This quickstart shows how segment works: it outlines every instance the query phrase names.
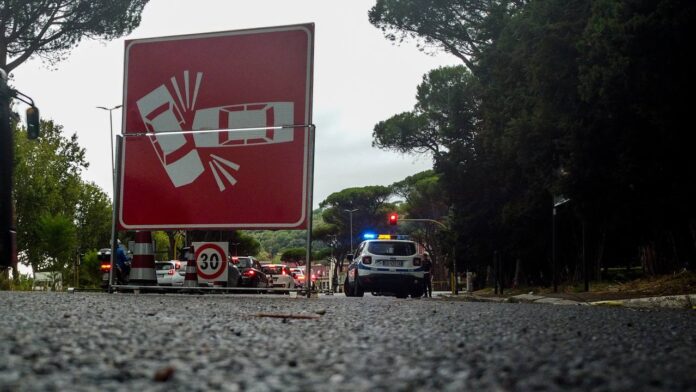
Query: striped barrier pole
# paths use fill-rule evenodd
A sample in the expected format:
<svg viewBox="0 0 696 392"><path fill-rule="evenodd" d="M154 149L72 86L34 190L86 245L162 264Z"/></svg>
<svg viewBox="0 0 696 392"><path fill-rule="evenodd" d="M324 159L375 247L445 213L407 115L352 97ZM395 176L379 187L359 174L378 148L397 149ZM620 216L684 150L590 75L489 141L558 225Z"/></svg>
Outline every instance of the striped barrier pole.
<svg viewBox="0 0 696 392"><path fill-rule="evenodd" d="M190 288L198 288L198 283L197 270L194 250L193 246L186 248L186 256L187 262L186 269L186 273L184 282L183 287Z"/></svg>
<svg viewBox="0 0 696 392"><path fill-rule="evenodd" d="M157 281L155 269L155 265L154 248L150 231L138 231L136 234L130 273L129 284L146 286L157 285Z"/></svg>

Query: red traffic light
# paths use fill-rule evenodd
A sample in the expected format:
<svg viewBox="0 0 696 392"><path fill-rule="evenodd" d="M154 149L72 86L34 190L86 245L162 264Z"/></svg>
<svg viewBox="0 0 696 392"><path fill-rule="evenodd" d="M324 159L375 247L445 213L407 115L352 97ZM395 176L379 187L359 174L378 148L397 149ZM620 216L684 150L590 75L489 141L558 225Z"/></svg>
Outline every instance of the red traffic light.
<svg viewBox="0 0 696 392"><path fill-rule="evenodd" d="M394 213L390 213L388 218L390 226L391 225L396 225L398 221L398 214Z"/></svg>

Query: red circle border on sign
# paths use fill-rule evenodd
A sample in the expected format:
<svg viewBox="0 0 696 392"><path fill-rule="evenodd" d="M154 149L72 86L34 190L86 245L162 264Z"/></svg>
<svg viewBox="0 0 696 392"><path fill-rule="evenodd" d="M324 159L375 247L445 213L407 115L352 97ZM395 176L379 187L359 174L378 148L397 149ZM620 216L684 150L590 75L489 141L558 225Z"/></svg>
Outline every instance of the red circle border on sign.
<svg viewBox="0 0 696 392"><path fill-rule="evenodd" d="M227 264L226 255L222 248L217 245L213 243L209 243L202 246L195 251L196 269L198 275L207 280L213 280L222 275L226 268L225 262ZM219 271L209 275L203 273L199 267L198 259L201 252L208 248L212 248L220 253L222 267Z"/></svg>

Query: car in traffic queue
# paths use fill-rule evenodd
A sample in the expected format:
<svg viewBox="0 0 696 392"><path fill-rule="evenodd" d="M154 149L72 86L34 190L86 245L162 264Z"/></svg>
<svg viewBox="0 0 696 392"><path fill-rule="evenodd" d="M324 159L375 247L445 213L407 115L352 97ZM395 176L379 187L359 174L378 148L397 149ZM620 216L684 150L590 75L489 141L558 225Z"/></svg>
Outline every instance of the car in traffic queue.
<svg viewBox="0 0 696 392"><path fill-rule="evenodd" d="M160 286L183 286L185 279L185 269L186 263L176 260L172 260L168 261L156 261L155 268L157 283Z"/></svg>
<svg viewBox="0 0 696 392"><path fill-rule="evenodd" d="M240 277L239 286L242 287L259 288L261 292L265 292L265 289L271 287L271 282L263 270L258 260L250 256L232 256L232 262L239 271L240 273Z"/></svg>
<svg viewBox="0 0 696 392"><path fill-rule="evenodd" d="M268 276L271 281L272 287L275 288L294 289L296 285L295 286L295 281L290 270L288 266L283 264L262 264L262 271Z"/></svg>
<svg viewBox="0 0 696 392"><path fill-rule="evenodd" d="M415 241L392 239L391 235L386 239L372 239L363 241L358 247L354 254L347 257L350 262L344 283L344 292L351 297L362 297L365 292L371 292L375 295L392 295L398 298L405 298L409 295L413 298L419 298L423 295L425 272L422 266L423 256L417 253L417 248Z"/></svg>
<svg viewBox="0 0 696 392"><path fill-rule="evenodd" d="M102 275L101 284L101 289L107 290L109 285L109 277L111 269L111 248L101 248L97 253L97 259L99 262L99 270Z"/></svg>
<svg viewBox="0 0 696 392"><path fill-rule="evenodd" d="M304 288L306 281L306 276L305 272L304 267L300 267L296 268L292 268L290 271L293 278L295 282L295 286L300 288ZM311 274L310 278L313 285L316 282L317 278L316 274Z"/></svg>
<svg viewBox="0 0 696 392"><path fill-rule="evenodd" d="M304 272L302 269L298 268L292 268L291 271L291 276L295 282L295 286L300 288L304 287L305 281L305 277Z"/></svg>

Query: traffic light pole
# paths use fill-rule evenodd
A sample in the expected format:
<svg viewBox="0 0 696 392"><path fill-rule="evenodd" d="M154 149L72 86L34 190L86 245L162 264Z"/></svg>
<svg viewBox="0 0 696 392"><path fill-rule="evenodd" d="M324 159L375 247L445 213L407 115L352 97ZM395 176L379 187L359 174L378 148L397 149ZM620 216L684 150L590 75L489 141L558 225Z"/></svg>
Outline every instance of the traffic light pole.
<svg viewBox="0 0 696 392"><path fill-rule="evenodd" d="M16 260L15 243L16 233L14 229L13 220L12 186L13 182L12 176L13 172L13 144L13 137L10 125L10 108L11 92L6 79L6 74L0 69L0 267L9 267L14 266Z"/></svg>
<svg viewBox="0 0 696 392"><path fill-rule="evenodd" d="M7 83L7 73L0 68L0 268L13 267L17 266L16 231L14 224L14 219L12 195L13 177L14 145L10 119L11 115L10 100L14 98L30 106L27 110L27 138L32 139L39 137L40 129L39 112L31 98L20 92L9 87Z"/></svg>

